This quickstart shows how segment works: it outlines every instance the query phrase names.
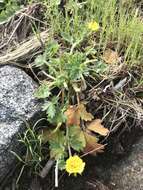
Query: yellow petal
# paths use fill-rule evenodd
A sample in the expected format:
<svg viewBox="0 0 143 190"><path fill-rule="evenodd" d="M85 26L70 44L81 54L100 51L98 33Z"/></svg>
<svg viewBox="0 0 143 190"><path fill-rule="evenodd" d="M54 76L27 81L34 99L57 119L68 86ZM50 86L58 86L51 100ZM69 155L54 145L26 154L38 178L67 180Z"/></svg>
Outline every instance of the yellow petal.
<svg viewBox="0 0 143 190"><path fill-rule="evenodd" d="M93 21L91 23L90 21L87 25L88 29L92 31L97 31L99 28L99 24L97 22Z"/></svg>
<svg viewBox="0 0 143 190"><path fill-rule="evenodd" d="M76 177L77 173L82 174L82 172L83 172L85 167L85 163L83 161L79 156L75 155L74 156L70 156L66 161L66 171L70 174L72 174L73 173Z"/></svg>

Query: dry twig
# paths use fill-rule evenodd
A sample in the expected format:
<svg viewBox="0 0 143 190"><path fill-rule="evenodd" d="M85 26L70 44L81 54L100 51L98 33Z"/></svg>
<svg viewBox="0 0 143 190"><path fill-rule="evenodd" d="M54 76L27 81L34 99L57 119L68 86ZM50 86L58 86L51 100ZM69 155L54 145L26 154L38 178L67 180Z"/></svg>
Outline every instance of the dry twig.
<svg viewBox="0 0 143 190"><path fill-rule="evenodd" d="M45 31L40 33L40 38L42 39L39 39L35 36L31 37L31 39L27 41L20 44L18 48L0 57L0 65L9 64L14 64L14 62L21 61L23 60L24 61L31 58L34 52L41 48L42 44L41 45L41 40L43 44L45 43L48 37L48 31Z"/></svg>

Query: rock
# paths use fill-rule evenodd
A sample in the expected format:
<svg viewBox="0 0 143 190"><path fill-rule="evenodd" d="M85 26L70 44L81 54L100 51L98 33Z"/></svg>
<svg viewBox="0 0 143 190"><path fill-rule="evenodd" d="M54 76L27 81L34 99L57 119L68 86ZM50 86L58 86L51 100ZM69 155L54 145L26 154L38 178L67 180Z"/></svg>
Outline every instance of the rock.
<svg viewBox="0 0 143 190"><path fill-rule="evenodd" d="M20 149L18 141L17 141L19 133L23 132L25 128L25 121L34 122L34 117L35 115L40 113L39 111L40 109L37 101L34 97L33 94L37 86L37 84L33 81L31 77L27 75L24 71L18 68L10 66L2 66L4 67L0 67L0 182L2 182L5 177L10 171L12 169L12 165L15 159L15 156L10 152L11 150L15 152L19 151Z"/></svg>
<svg viewBox="0 0 143 190"><path fill-rule="evenodd" d="M134 145L132 150L131 151L130 155L126 158L124 158L120 161L112 166L108 171L104 171L109 178L107 179L109 180L113 190L143 190L143 137L141 137L139 141Z"/></svg>

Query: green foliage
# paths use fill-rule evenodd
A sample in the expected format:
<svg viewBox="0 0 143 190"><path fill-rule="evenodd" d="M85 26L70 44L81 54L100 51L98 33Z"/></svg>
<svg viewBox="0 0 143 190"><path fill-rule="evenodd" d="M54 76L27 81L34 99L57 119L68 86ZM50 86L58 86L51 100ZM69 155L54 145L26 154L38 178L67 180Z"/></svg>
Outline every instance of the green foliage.
<svg viewBox="0 0 143 190"><path fill-rule="evenodd" d="M66 154L65 147L66 149L65 144L66 146L65 142L66 144L66 139L63 131L58 130L55 132L51 133L50 140L49 139L50 149L50 156L51 158L55 158L56 160L64 158Z"/></svg>
<svg viewBox="0 0 143 190"><path fill-rule="evenodd" d="M35 93L35 96L38 98L48 98L49 97L51 93L49 88L47 84L46 83L42 83L41 85Z"/></svg>
<svg viewBox="0 0 143 190"><path fill-rule="evenodd" d="M60 105L58 101L59 100L58 97L54 96L55 97L52 97L50 101L47 101L43 104L42 109L44 111L46 111L47 116L47 120L52 124L56 125L60 125L66 121L65 115L64 114L65 108L61 106Z"/></svg>
<svg viewBox="0 0 143 190"><path fill-rule="evenodd" d="M56 55L58 51L60 46L59 45L56 41L51 41L49 42L48 43L46 49L47 57L51 57L50 58Z"/></svg>
<svg viewBox="0 0 143 190"><path fill-rule="evenodd" d="M25 133L24 132L24 136L20 136L20 138L19 142L23 144L26 148L26 156L24 158L20 158L20 162L21 161L26 165L30 166L31 170L35 172L39 172L40 171L42 167L41 165L41 161L46 159L46 157L43 153L45 148L42 146L42 142L41 137L35 130L36 129L29 127L31 126L27 126L27 129Z"/></svg>
<svg viewBox="0 0 143 190"><path fill-rule="evenodd" d="M107 64L102 61L96 61L96 64L92 66L93 73L95 71L97 72L95 73L101 74L106 72L108 67Z"/></svg>
<svg viewBox="0 0 143 190"><path fill-rule="evenodd" d="M46 53L43 54L38 56L37 57L35 61L35 65L38 67L42 67L46 62Z"/></svg>
<svg viewBox="0 0 143 190"><path fill-rule="evenodd" d="M56 114L56 105L58 100L57 97L53 97L51 101L47 101L43 106L43 111L46 111L47 115L49 119L53 119Z"/></svg>
<svg viewBox="0 0 143 190"><path fill-rule="evenodd" d="M86 39L85 43L89 45L95 46L99 56L103 51L111 46L114 49L120 54L125 54L125 62L131 65L135 64L141 60L142 53L142 41L143 27L141 19L141 13L137 6L136 7L135 1L127 0L129 1L124 1L110 0L106 1L96 0L88 0L85 2L79 3L78 1L70 0L71 1L66 1L64 13L60 12L58 6L51 6L47 2L47 10L45 14L50 23L49 26L51 26L49 31L53 37L56 33L57 34L62 37L62 41L63 40L70 45L77 44L79 48L83 49L84 47L82 43L84 38ZM101 28L97 36L87 35L87 23L94 20L99 23Z"/></svg>
<svg viewBox="0 0 143 190"><path fill-rule="evenodd" d="M73 53L63 52L61 56L56 56L57 52L58 51L60 46L56 43L53 40L53 45L50 41L50 43L43 55L41 55L36 59L35 64L37 66L46 66L48 71L48 73L54 80L52 81L52 85L59 88L68 88L69 84L70 86L72 82L82 78L83 76L88 74L88 68L86 63L86 59L87 59L84 53L78 52L78 51L72 54Z"/></svg>
<svg viewBox="0 0 143 190"><path fill-rule="evenodd" d="M20 7L17 0L10 0L6 1L8 0L2 0L4 1L0 2L0 22L1 22L7 19L11 16L18 10L20 9Z"/></svg>
<svg viewBox="0 0 143 190"><path fill-rule="evenodd" d="M4 9L5 7L5 2L3 1L4 0L0 1L0 11Z"/></svg>
<svg viewBox="0 0 143 190"><path fill-rule="evenodd" d="M62 159L59 159L58 163L58 167L60 170L64 170L65 168L66 162L64 158L60 158Z"/></svg>
<svg viewBox="0 0 143 190"><path fill-rule="evenodd" d="M86 144L85 138L83 133L80 128L81 127L75 126L70 126L68 130L69 140L70 145L73 149L77 151L81 151L85 148Z"/></svg>
<svg viewBox="0 0 143 190"><path fill-rule="evenodd" d="M57 53L59 49L59 44L55 41L49 41L46 47L45 52L41 55L37 56L37 57L35 61L35 66L37 67L41 67L47 64L47 60L50 58L54 57Z"/></svg>

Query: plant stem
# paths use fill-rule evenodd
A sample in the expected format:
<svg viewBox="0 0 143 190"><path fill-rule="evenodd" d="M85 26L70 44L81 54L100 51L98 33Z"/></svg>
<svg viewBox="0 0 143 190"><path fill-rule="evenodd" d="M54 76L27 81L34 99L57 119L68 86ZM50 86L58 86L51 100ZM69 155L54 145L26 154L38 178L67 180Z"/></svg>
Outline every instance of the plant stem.
<svg viewBox="0 0 143 190"><path fill-rule="evenodd" d="M58 187L58 160L56 161L55 172L55 187Z"/></svg>

